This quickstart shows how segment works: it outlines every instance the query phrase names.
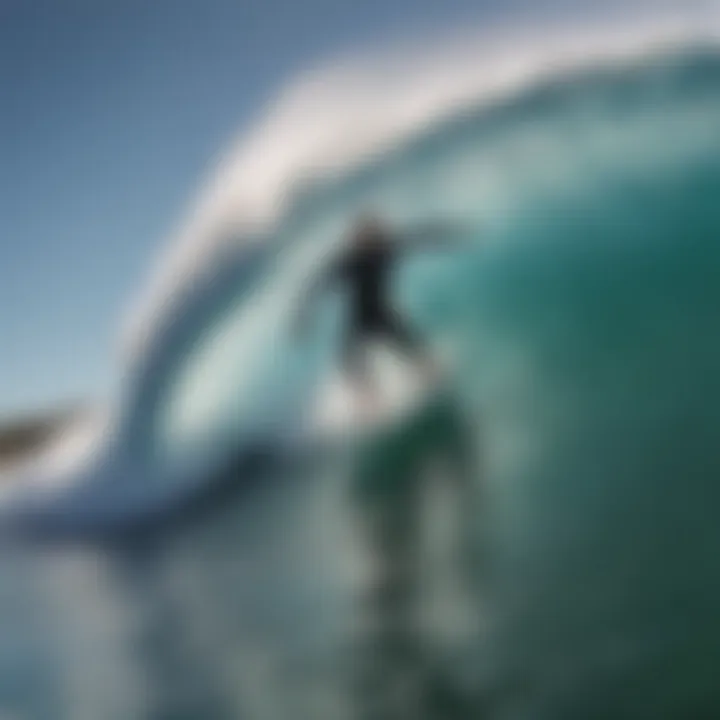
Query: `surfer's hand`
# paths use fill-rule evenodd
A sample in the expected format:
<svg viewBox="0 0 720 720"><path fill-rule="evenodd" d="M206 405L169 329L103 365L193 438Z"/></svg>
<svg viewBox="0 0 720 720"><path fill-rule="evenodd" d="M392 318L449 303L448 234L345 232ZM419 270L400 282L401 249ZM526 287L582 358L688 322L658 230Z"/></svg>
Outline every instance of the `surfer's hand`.
<svg viewBox="0 0 720 720"><path fill-rule="evenodd" d="M446 225L445 242L447 247L462 251L476 246L478 241L483 236L483 227L478 223L462 222Z"/></svg>
<svg viewBox="0 0 720 720"><path fill-rule="evenodd" d="M482 234L482 227L478 224L472 224L468 222L457 222L447 226L448 230L447 234L453 244L460 245L464 245L473 244L476 237Z"/></svg>

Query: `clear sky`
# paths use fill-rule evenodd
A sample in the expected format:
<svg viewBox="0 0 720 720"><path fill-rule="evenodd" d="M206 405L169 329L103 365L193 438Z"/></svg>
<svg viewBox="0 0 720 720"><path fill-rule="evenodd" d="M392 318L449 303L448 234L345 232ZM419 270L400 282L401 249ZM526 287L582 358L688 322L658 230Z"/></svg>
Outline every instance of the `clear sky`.
<svg viewBox="0 0 720 720"><path fill-rule="evenodd" d="M104 394L113 378L118 324L129 298L146 274L147 265L176 225L216 157L281 84L303 67L321 62L346 49L367 46L399 36L476 22L493 3L488 0L0 0L0 416L78 398Z"/></svg>

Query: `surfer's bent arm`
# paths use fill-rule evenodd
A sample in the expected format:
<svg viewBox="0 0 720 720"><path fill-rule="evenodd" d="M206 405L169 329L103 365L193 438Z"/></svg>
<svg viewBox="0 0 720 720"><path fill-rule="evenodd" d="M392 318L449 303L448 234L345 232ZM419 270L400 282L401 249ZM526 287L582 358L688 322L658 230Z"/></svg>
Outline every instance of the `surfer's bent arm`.
<svg viewBox="0 0 720 720"><path fill-rule="evenodd" d="M303 329L307 326L312 306L316 298L324 291L331 288L341 277L343 265L342 261L335 261L331 266L326 268L321 272L316 274L302 293L299 299L296 314L296 327Z"/></svg>

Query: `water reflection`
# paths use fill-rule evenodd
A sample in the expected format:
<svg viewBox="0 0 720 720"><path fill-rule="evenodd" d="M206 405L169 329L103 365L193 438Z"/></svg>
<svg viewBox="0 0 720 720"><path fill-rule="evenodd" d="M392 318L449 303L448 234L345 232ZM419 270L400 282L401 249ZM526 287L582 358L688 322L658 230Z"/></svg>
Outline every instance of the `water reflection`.
<svg viewBox="0 0 720 720"><path fill-rule="evenodd" d="M392 431L336 453L318 452L291 463L272 462L250 479L238 468L230 490L204 509L148 531L93 544L14 548L4 563L3 657L14 671L0 675L0 710L13 717L73 719L286 718L446 718L467 710L470 701L452 668L455 657L473 642L478 610L467 582L468 538L456 533L477 510L469 500L475 490L474 450L448 404L440 404Z"/></svg>

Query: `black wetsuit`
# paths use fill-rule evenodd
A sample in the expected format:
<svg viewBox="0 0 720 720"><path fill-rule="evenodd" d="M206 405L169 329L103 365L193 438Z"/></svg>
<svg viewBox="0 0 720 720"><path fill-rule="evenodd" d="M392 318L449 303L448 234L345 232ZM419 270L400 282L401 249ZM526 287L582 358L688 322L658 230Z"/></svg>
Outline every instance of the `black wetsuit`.
<svg viewBox="0 0 720 720"><path fill-rule="evenodd" d="M389 239L383 239L369 246L353 246L336 262L331 271L332 279L349 290L350 317L344 344L343 361L350 372L365 374L362 352L368 338L381 337L388 340L406 354L415 355L421 351L422 341L393 308L389 298L393 272L399 260L399 247Z"/></svg>

